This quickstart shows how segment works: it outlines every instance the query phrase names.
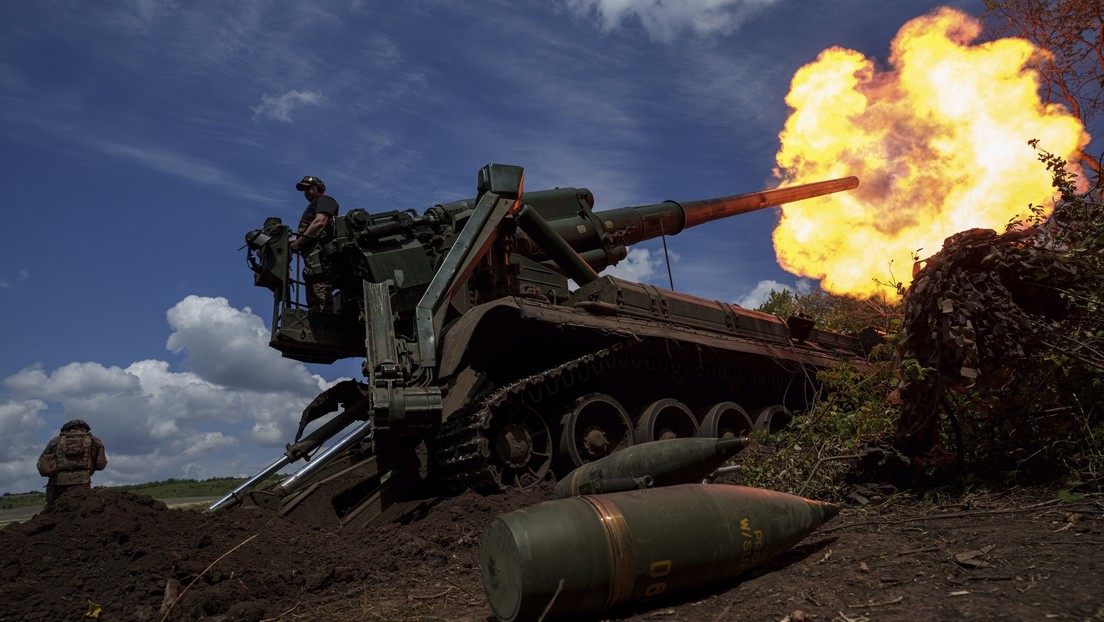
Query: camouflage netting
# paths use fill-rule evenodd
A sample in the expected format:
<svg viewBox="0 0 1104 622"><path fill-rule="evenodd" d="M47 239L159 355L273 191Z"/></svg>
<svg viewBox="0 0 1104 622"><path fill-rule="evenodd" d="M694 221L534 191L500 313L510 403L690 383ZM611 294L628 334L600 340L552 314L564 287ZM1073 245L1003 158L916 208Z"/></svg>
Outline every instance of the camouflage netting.
<svg viewBox="0 0 1104 622"><path fill-rule="evenodd" d="M1078 271L1060 255L1035 245L1029 231L1000 234L988 229L972 229L947 238L941 251L929 259L916 275L908 293L899 351L901 360L901 397L903 404L898 427L898 446L913 456L921 455L939 442L939 412L946 388L999 389L1021 381L1037 367L1035 363L1047 347L1042 330L1071 312L1058 291L1074 284Z"/></svg>

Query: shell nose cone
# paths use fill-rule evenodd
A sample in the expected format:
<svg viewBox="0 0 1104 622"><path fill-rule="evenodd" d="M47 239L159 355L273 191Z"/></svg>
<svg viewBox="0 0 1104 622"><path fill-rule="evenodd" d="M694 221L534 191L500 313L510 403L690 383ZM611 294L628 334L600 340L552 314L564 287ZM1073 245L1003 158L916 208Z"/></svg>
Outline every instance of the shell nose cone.
<svg viewBox="0 0 1104 622"><path fill-rule="evenodd" d="M830 520L838 515L841 509L839 505L825 502L810 500L806 501L813 507L814 521L818 526Z"/></svg>
<svg viewBox="0 0 1104 622"><path fill-rule="evenodd" d="M737 453L746 447L750 441L748 438L740 437L734 438L723 438L716 441L715 449L718 455L731 455Z"/></svg>

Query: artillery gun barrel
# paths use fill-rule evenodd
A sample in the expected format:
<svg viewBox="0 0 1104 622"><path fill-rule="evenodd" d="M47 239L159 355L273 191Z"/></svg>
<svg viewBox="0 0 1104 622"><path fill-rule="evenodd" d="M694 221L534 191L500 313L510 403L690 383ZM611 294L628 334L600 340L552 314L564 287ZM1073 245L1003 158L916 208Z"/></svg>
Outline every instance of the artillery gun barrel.
<svg viewBox="0 0 1104 622"><path fill-rule="evenodd" d="M622 231L624 243L630 245L641 241L678 233L684 229L727 217L852 189L859 185L858 177L851 176L842 178L724 197L683 202L671 201L649 205L620 208L596 213L607 233Z"/></svg>

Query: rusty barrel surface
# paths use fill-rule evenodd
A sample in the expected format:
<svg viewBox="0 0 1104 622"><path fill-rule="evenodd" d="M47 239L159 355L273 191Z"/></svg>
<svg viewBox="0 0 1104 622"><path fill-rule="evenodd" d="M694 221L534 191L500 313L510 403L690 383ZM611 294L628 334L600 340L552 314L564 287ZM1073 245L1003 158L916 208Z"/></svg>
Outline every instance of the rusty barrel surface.
<svg viewBox="0 0 1104 622"><path fill-rule="evenodd" d="M677 234L684 229L701 225L716 220L784 204L849 190L858 186L859 178L851 176L842 178L724 197L679 202L675 201L595 212L606 232L622 231L622 243L627 246L646 240Z"/></svg>
<svg viewBox="0 0 1104 622"><path fill-rule="evenodd" d="M559 481L554 491L554 498L561 498L594 492L594 483L606 479L650 477L656 487L688 483L698 483L748 445L748 438L678 438L649 442L631 446L599 459L576 468Z"/></svg>
<svg viewBox="0 0 1104 622"><path fill-rule="evenodd" d="M484 589L495 615L504 621L566 618L606 610L625 603L640 602L708 586L734 577L784 551L838 513L838 506L769 490L718 484L685 484L666 487L551 500L498 516L488 522L483 535L481 554Z"/></svg>

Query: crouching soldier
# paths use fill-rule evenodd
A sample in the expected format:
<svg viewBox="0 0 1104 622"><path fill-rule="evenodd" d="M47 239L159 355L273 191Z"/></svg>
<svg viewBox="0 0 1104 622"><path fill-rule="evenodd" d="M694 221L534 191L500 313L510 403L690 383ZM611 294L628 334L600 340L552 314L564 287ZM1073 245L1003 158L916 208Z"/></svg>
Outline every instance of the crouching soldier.
<svg viewBox="0 0 1104 622"><path fill-rule="evenodd" d="M46 488L46 508L50 507L54 500L67 491L76 487L91 488L91 473L106 468L107 462L104 446L101 440L91 434L89 425L82 420L74 419L61 426L61 433L50 441L38 460L37 466L40 474L49 478Z"/></svg>

